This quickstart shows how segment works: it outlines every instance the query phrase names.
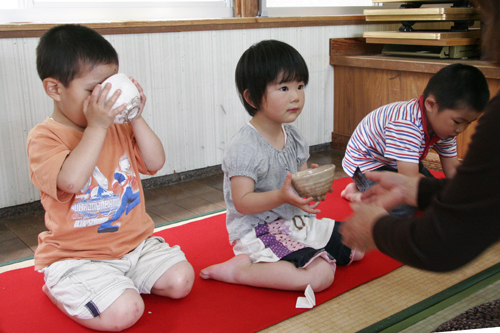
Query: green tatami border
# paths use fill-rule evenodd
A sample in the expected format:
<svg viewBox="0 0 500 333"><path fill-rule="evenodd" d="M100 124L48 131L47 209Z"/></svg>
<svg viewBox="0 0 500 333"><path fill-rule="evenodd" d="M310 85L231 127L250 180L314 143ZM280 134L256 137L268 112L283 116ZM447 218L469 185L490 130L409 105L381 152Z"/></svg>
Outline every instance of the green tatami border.
<svg viewBox="0 0 500 333"><path fill-rule="evenodd" d="M500 262L448 288L420 302L357 332L363 333L382 332L387 333L398 332L413 325L418 322L473 294L478 291L495 282L500 280Z"/></svg>

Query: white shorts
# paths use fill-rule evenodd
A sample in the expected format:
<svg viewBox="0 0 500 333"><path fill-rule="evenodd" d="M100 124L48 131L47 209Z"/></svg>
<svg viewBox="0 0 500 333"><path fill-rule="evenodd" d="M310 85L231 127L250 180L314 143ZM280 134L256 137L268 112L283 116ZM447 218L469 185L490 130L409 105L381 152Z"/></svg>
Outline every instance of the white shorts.
<svg viewBox="0 0 500 333"><path fill-rule="evenodd" d="M140 293L149 294L154 284L162 274L178 262L185 261L186 257L177 245L171 247L160 237L150 237L144 241L132 251L119 259L109 260L63 260L52 264L42 270L45 275L45 283L53 297L63 305L69 315L82 319L91 319L98 316L105 310L127 289L133 289Z"/></svg>

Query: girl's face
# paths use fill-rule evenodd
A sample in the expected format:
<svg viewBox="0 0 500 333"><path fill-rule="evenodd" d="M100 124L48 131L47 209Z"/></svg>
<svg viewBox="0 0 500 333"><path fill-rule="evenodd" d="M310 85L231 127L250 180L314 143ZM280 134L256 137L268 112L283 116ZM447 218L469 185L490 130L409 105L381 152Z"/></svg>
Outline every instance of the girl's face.
<svg viewBox="0 0 500 333"><path fill-rule="evenodd" d="M277 123L293 123L300 114L304 105L305 99L304 83L296 81L289 81L291 82L273 83L269 84L266 89L259 112L270 120Z"/></svg>

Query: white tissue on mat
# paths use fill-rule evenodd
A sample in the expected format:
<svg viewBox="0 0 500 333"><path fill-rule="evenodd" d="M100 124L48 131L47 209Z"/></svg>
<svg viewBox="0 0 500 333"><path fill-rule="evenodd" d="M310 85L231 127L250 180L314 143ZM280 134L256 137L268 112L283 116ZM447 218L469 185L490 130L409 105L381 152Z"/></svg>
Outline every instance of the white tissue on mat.
<svg viewBox="0 0 500 333"><path fill-rule="evenodd" d="M296 304L296 308L311 308L315 306L316 304L315 295L313 290L311 286L309 284L306 288L305 293L305 297L298 297L297 300Z"/></svg>

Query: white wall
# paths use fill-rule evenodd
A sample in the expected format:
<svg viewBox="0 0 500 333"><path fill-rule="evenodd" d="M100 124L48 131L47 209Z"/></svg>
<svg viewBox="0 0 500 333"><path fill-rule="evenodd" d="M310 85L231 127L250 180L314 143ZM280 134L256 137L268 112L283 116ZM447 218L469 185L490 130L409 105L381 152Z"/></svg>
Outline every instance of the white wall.
<svg viewBox="0 0 500 333"><path fill-rule="evenodd" d="M310 71L310 81L306 89L306 103L302 114L295 124L308 139L310 145L330 142L333 129L333 70L329 63L329 38L361 37L363 30L381 30L385 26L372 25L260 29L123 35L105 36L118 51L120 59L120 72L134 76L141 84L148 99L144 113L145 118L164 144L168 161L156 176L166 175L220 164L225 146L229 139L249 118L237 96L234 80L234 70L239 57L250 45L264 39L279 39L292 45L304 56ZM0 39L0 201L0 208L31 202L39 199L39 191L30 182L28 161L26 153L26 138L30 129L50 115L52 111L52 102L44 93L41 82L36 73L35 54L38 38Z"/></svg>

